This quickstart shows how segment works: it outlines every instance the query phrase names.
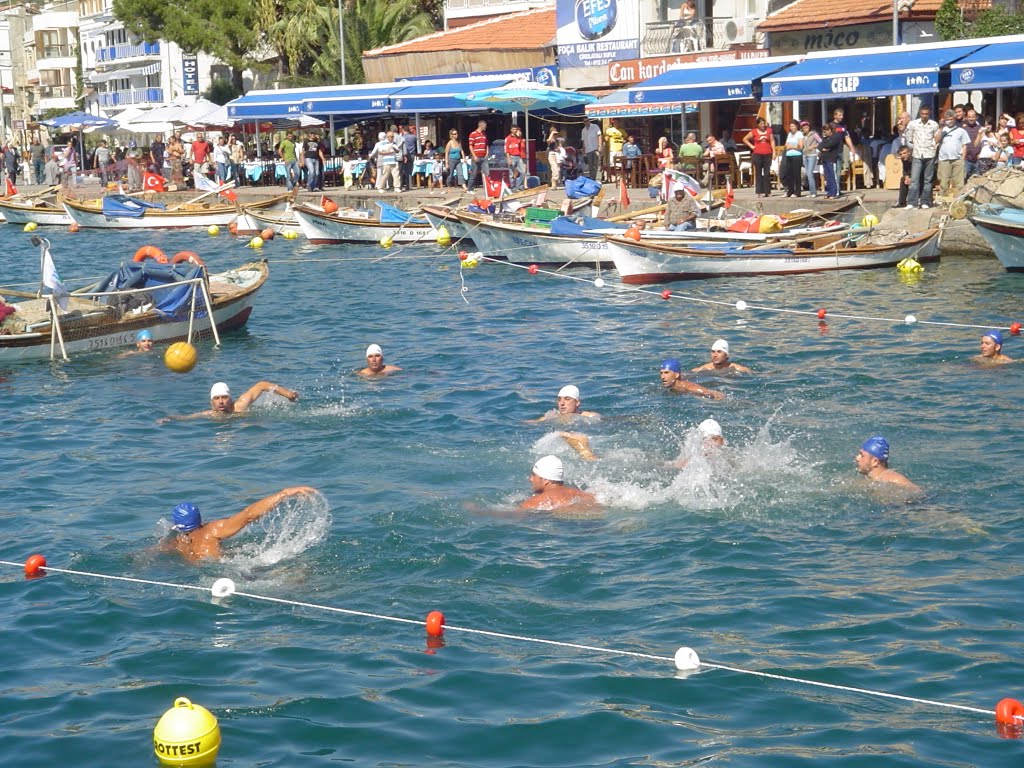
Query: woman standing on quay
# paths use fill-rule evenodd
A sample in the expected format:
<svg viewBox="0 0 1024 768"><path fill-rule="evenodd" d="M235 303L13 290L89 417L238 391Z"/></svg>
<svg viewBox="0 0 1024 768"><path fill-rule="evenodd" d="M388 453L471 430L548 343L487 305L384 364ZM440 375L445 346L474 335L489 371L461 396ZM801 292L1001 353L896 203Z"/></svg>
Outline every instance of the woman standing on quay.
<svg viewBox="0 0 1024 768"><path fill-rule="evenodd" d="M743 142L751 151L755 177L755 190L758 197L769 197L771 190L771 181L770 170L775 148L774 134L769 128L765 118L759 117L756 122L756 126L743 138Z"/></svg>

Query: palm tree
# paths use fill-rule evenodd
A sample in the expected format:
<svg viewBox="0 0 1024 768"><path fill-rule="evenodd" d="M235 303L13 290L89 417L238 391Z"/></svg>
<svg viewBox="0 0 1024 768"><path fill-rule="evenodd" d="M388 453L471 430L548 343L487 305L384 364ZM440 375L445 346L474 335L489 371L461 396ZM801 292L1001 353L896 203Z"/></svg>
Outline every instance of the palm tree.
<svg viewBox="0 0 1024 768"><path fill-rule="evenodd" d="M362 66L362 55L364 51L406 41L429 33L434 30L429 14L422 10L417 0L389 0L385 3L378 0L350 0L345 19L346 65L350 82L365 82L365 77Z"/></svg>

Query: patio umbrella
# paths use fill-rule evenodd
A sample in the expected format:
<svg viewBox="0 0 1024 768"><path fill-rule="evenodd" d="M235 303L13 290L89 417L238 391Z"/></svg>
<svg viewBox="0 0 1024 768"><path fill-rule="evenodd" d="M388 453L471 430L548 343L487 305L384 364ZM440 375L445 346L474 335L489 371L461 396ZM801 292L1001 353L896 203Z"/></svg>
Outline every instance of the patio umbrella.
<svg viewBox="0 0 1024 768"><path fill-rule="evenodd" d="M524 111L526 116L524 134L529 140L529 109L555 109L583 105L596 102L598 97L592 95L523 80L514 80L504 85L463 94L455 94L455 98L470 104L477 104L503 112Z"/></svg>
<svg viewBox="0 0 1024 768"><path fill-rule="evenodd" d="M80 162L84 162L84 151L83 132L85 128L118 128L118 123L114 120L80 111L76 111L41 122L42 125L53 128L75 130L79 131L79 152Z"/></svg>

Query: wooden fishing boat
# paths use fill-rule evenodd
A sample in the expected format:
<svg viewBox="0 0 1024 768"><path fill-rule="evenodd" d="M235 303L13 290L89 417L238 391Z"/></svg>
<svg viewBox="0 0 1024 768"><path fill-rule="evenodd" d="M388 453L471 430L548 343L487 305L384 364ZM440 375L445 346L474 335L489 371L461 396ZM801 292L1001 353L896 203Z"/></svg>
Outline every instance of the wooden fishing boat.
<svg viewBox="0 0 1024 768"><path fill-rule="evenodd" d="M913 234L899 233L888 237L873 231L826 235L803 240L781 241L764 245L709 243L680 244L654 241L640 241L620 236L606 236L610 256L624 284L649 284L710 277L791 274L830 270L875 268L895 265L909 257L921 262L938 259L940 227Z"/></svg>
<svg viewBox="0 0 1024 768"><path fill-rule="evenodd" d="M159 229L219 226L227 226L238 216L239 208L235 203L202 202L196 201L168 207L161 204L122 195L109 195L99 200L87 202L63 199L64 208L73 221L83 228L118 229ZM284 193L264 200L248 204L246 208L258 210L284 210L294 197L294 193Z"/></svg>
<svg viewBox="0 0 1024 768"><path fill-rule="evenodd" d="M61 204L48 201L36 199L7 198L0 200L0 212L7 223L21 225L32 223L39 225L58 225L67 226L71 224L72 220Z"/></svg>
<svg viewBox="0 0 1024 768"><path fill-rule="evenodd" d="M1005 206L990 205L979 208L969 219L992 248L1000 262L1008 272L1024 272L1024 210Z"/></svg>
<svg viewBox="0 0 1024 768"><path fill-rule="evenodd" d="M213 337L219 340L219 334L245 325L252 311L255 295L269 277L266 261L247 263L222 273L208 274L200 260L194 258L176 263L159 264L151 261L125 263L107 278L84 288L57 297L5 291L7 299L17 309L4 320L0 337L0 362L69 356L76 353L132 347L140 330L149 330L157 343ZM41 248L44 261L49 258L49 242L42 238L33 238ZM213 327L208 307L212 307Z"/></svg>
<svg viewBox="0 0 1024 768"><path fill-rule="evenodd" d="M270 229L278 234L287 229L299 232L299 224L291 208L281 211L266 211L258 209L254 209L244 206L242 212L235 221L237 236L256 235L266 229Z"/></svg>
<svg viewBox="0 0 1024 768"><path fill-rule="evenodd" d="M444 205L421 205L420 209L431 225L439 231L442 226L447 230L452 241L464 241L471 240L470 228L455 215L455 209Z"/></svg>
<svg viewBox="0 0 1024 768"><path fill-rule="evenodd" d="M340 210L329 213L320 206L309 204L297 205L293 210L299 226L310 242L318 244L347 243L375 243L388 240L394 243L430 242L437 236L437 232L429 221L377 200L380 216L374 219L369 211Z"/></svg>

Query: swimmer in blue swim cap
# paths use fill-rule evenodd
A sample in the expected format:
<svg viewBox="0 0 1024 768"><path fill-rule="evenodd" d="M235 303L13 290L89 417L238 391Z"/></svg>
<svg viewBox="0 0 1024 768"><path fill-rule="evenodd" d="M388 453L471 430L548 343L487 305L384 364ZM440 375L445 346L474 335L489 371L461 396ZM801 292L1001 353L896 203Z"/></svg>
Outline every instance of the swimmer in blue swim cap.
<svg viewBox="0 0 1024 768"><path fill-rule="evenodd" d="M239 533L249 524L270 512L282 501L291 496L316 493L312 487L299 486L285 489L252 504L233 516L203 524L199 508L194 503L184 502L176 506L171 513L171 534L161 547L164 551L178 552L190 563L205 558L216 558L221 556L221 541Z"/></svg>
<svg viewBox="0 0 1024 768"><path fill-rule="evenodd" d="M154 342L152 333L147 329L139 331L136 335L135 340L136 345L135 349L128 350L122 353L119 357L124 357L141 353L147 353L152 351Z"/></svg>
<svg viewBox="0 0 1024 768"><path fill-rule="evenodd" d="M874 481L889 483L903 487L913 491L922 491L919 487L899 472L888 468L890 449L889 442L883 436L872 436L863 442L855 458L855 464L859 472Z"/></svg>
<svg viewBox="0 0 1024 768"><path fill-rule="evenodd" d="M660 376L662 387L672 392L692 394L716 400L724 399L724 393L706 388L682 378L680 360L673 358L668 358L662 363L660 369Z"/></svg>
<svg viewBox="0 0 1024 768"><path fill-rule="evenodd" d="M982 335L980 349L981 354L973 358L974 362L984 365L999 365L1013 362L1015 361L1002 353L1003 338L1002 334L999 330L993 329L987 331Z"/></svg>

